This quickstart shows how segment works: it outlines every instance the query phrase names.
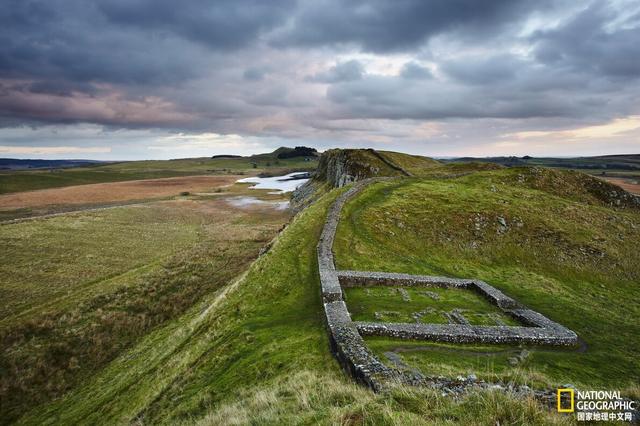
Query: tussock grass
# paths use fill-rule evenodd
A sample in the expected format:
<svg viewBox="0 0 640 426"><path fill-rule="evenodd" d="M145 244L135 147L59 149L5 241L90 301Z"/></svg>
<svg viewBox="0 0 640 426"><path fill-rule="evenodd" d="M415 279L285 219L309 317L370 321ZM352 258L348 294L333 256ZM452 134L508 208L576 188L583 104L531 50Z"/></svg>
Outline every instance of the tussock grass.
<svg viewBox="0 0 640 426"><path fill-rule="evenodd" d="M554 415L531 399L522 400L501 392L486 391L470 393L458 399L443 396L434 390L398 386L380 394L375 394L355 384L347 382L332 374L303 370L288 377L284 377L268 385L245 391L235 401L223 404L195 422L185 420L184 425L193 424L200 426L261 424L259 425L302 424L350 425L451 425L455 424L484 425L490 424L510 425L571 424L570 419Z"/></svg>

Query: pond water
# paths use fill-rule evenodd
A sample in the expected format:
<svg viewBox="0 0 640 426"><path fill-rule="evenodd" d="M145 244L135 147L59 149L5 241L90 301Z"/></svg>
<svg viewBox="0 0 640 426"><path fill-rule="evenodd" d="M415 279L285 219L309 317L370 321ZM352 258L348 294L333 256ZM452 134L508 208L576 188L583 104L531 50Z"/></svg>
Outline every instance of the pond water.
<svg viewBox="0 0 640 426"><path fill-rule="evenodd" d="M272 201L262 200L255 197L239 196L227 199L227 202L233 206L241 208L255 206L255 205L266 206L272 207L277 210L286 210L289 206L289 201Z"/></svg>
<svg viewBox="0 0 640 426"><path fill-rule="evenodd" d="M251 189L271 189L275 190L269 194L279 194L293 191L294 190L309 180L306 173L295 172L282 176L260 178L262 177L250 177L241 179L236 182L241 183L252 183Z"/></svg>

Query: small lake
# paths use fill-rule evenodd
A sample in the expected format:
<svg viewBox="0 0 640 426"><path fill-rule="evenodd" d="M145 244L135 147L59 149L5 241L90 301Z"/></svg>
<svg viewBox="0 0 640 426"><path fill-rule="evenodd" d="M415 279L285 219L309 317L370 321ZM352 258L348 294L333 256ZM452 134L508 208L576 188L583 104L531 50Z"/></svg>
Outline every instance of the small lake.
<svg viewBox="0 0 640 426"><path fill-rule="evenodd" d="M252 183L251 189L271 189L275 190L269 194L279 194L293 191L294 190L309 180L307 173L295 172L297 173L291 173L283 176L269 177L250 177L241 179L236 182L241 183Z"/></svg>
<svg viewBox="0 0 640 426"><path fill-rule="evenodd" d="M242 208L254 206L264 206L271 207L277 210L286 210L289 206L289 201L272 201L262 200L255 197L241 196L226 199L228 203L235 207Z"/></svg>

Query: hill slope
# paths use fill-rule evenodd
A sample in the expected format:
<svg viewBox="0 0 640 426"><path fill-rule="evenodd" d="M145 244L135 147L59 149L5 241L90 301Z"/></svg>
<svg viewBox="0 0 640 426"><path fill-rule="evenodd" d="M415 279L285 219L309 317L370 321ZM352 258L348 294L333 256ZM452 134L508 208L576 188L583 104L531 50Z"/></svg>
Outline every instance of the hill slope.
<svg viewBox="0 0 640 426"><path fill-rule="evenodd" d="M367 342L383 358L384 352L397 352L406 365L450 376L473 373L488 379L495 378L545 387L570 382L583 385L622 388L627 394L637 396L638 362L635 355L640 329L629 319L640 314L631 295L637 293L638 273L634 266L640 261L634 242L640 238L640 213L624 192L611 196L611 188L593 191L581 175L548 174L548 170L506 169L493 165L464 164L444 165L426 158L366 150L334 150L323 155L313 184L316 201L296 216L267 251L230 285L212 285L189 310L159 325L55 401L31 408L18 422L25 424L91 424L102 423L179 424L281 424L302 423L341 424L567 424L571 420L554 414L531 399L518 399L504 392L472 392L454 400L432 390L400 387L376 395L352 382L332 356L324 327L315 249L329 206L348 181L373 176L393 176L399 179L372 185L346 206L335 246L338 267L480 277L539 311L577 331L587 344L581 351L549 352L541 348L516 348L523 359L515 369L506 361L512 348L455 347L373 339ZM210 253L196 259L208 268L218 268L206 256L224 261L226 255ZM187 287L190 282L188 269L177 275ZM206 274L197 278L207 283Z"/></svg>
<svg viewBox="0 0 640 426"><path fill-rule="evenodd" d="M640 239L640 205L630 195L604 183L586 175L549 169L504 169L477 173L452 179L409 179L373 184L347 206L333 247L339 268L349 270L383 271L482 279L531 308L572 329L585 341L583 347L573 351L527 347L521 361L508 360L522 353L523 348L441 345L376 338L369 341L385 360L384 352L394 352L409 365L423 369L424 373L438 375L476 374L487 379L513 380L548 389L567 383L585 387L624 388L632 395L639 380L640 364L634 350L640 343L640 326L629 319L640 314L632 295L638 292L640 255L634 247Z"/></svg>
<svg viewBox="0 0 640 426"><path fill-rule="evenodd" d="M315 254L315 248L329 204L342 190L333 190L299 215L282 233L270 251L255 262L245 276L221 293L213 293L181 318L154 332L82 386L52 404L31 411L21 422L27 424L56 422L70 424L114 423L173 424L179 422L205 424L280 424L303 423L338 424L429 424L436 422L459 422L471 424L480 418L489 422L537 424L562 422L530 400L519 401L501 393L471 394L456 401L429 390L399 388L387 394L376 395L355 384L342 372L330 353L328 340L324 328Z"/></svg>

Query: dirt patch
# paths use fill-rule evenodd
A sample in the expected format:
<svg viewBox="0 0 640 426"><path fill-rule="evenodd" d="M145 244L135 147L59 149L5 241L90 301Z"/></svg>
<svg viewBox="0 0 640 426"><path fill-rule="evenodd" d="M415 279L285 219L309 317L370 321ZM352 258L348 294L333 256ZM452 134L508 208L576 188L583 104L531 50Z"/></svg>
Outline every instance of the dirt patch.
<svg viewBox="0 0 640 426"><path fill-rule="evenodd" d="M73 186L0 195L0 209L7 209L28 208L51 205L98 204L157 198L178 195L182 192L196 192L207 191L234 183L241 176L229 175L223 176L196 176L116 182Z"/></svg>
<svg viewBox="0 0 640 426"><path fill-rule="evenodd" d="M616 185L629 192L640 196L640 178L638 179L613 178L608 177L603 177L603 179L611 183Z"/></svg>

